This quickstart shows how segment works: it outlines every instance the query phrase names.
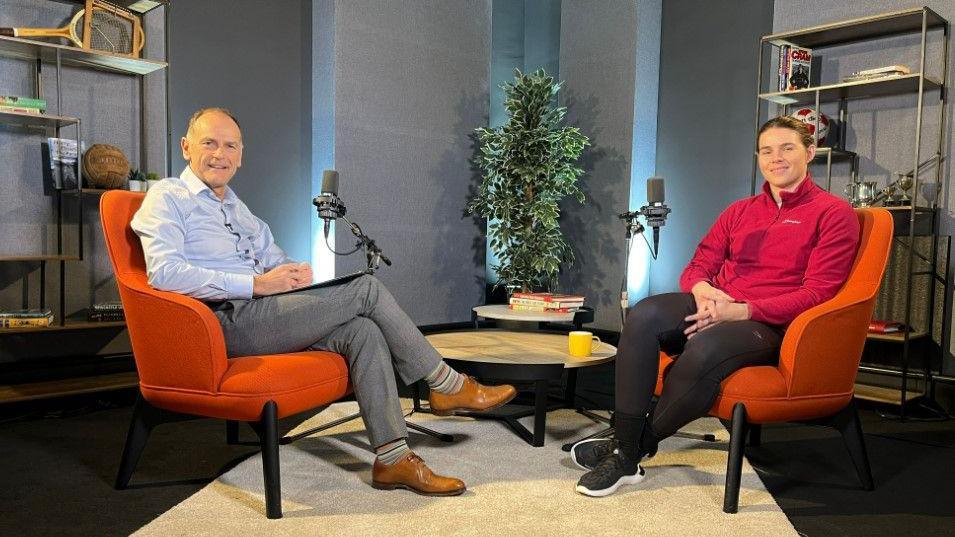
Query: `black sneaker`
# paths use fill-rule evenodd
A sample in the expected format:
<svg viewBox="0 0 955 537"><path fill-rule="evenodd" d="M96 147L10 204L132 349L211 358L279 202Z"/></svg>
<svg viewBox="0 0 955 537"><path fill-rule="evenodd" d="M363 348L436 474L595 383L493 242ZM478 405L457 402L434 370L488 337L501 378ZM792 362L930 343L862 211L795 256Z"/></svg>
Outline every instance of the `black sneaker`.
<svg viewBox="0 0 955 537"><path fill-rule="evenodd" d="M603 458L592 470L581 477L576 487L576 492L593 497L603 497L612 494L622 485L637 484L641 482L645 475L644 469L636 462L632 461L616 448L612 453Z"/></svg>
<svg viewBox="0 0 955 537"><path fill-rule="evenodd" d="M571 450L572 461L583 470L593 470L600 461L608 455L612 454L616 447L614 440L607 438L598 438L594 439L583 440L574 444Z"/></svg>

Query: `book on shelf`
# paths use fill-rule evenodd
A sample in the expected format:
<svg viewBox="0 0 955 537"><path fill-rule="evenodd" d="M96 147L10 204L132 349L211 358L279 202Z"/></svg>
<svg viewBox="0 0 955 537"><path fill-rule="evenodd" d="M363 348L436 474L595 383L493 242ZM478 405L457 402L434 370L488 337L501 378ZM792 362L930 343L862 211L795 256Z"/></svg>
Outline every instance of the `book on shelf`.
<svg viewBox="0 0 955 537"><path fill-rule="evenodd" d="M53 315L51 310L47 309L18 309L14 310L0 310L0 318L37 318L50 317Z"/></svg>
<svg viewBox="0 0 955 537"><path fill-rule="evenodd" d="M843 82L851 82L884 78L894 76L901 76L911 74L911 70L906 65L893 65L854 72L848 76L843 78Z"/></svg>
<svg viewBox="0 0 955 537"><path fill-rule="evenodd" d="M91 306L91 311L123 311L122 301L108 301L104 302L96 303Z"/></svg>
<svg viewBox="0 0 955 537"><path fill-rule="evenodd" d="M572 313L578 311L580 308L560 307L554 307L538 306L518 304L511 304L507 307L513 311L536 312L559 313Z"/></svg>
<svg viewBox="0 0 955 537"><path fill-rule="evenodd" d="M51 325L54 317L50 315L45 317L6 318L0 318L0 328L22 328L43 327L47 327Z"/></svg>
<svg viewBox="0 0 955 537"><path fill-rule="evenodd" d="M77 140L50 137L43 147L43 155L45 163L44 172L47 182L53 189L60 190L77 188L78 182L78 155Z"/></svg>
<svg viewBox="0 0 955 537"><path fill-rule="evenodd" d="M869 333L878 334L885 334L898 333L904 331L905 326L902 322L887 320L871 320L868 329Z"/></svg>
<svg viewBox="0 0 955 537"><path fill-rule="evenodd" d="M785 87L780 91L792 91L807 88L810 84L812 53L811 49L789 43L780 45L781 52L780 55L782 59L780 70L780 81L785 83Z"/></svg>
<svg viewBox="0 0 955 537"><path fill-rule="evenodd" d="M110 322L125 321L125 316L123 310L113 311L91 311L88 312L87 319L90 322Z"/></svg>
<svg viewBox="0 0 955 537"><path fill-rule="evenodd" d="M41 115L41 110L37 108L26 107L18 106L0 105L0 112L5 112L25 114L34 115Z"/></svg>
<svg viewBox="0 0 955 537"><path fill-rule="evenodd" d="M789 44L783 44L778 47L778 51L777 86L776 91L786 91L788 74L786 70L787 58L790 46Z"/></svg>
<svg viewBox="0 0 955 537"><path fill-rule="evenodd" d="M0 106L5 106L31 108L42 110L46 110L47 106L47 102L45 99L11 95L0 95Z"/></svg>

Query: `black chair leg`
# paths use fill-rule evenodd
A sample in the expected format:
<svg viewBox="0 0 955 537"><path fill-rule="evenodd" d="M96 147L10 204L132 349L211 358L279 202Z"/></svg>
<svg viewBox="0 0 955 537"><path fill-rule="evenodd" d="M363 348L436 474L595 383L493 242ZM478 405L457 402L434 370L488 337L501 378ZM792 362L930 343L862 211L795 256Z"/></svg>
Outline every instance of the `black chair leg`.
<svg viewBox="0 0 955 537"><path fill-rule="evenodd" d="M854 400L831 419L831 425L839 431L848 450L851 459L864 489L869 491L874 490L874 484L862 430Z"/></svg>
<svg viewBox="0 0 955 537"><path fill-rule="evenodd" d="M226 440L228 445L239 445L239 422L232 420L226 420Z"/></svg>
<svg viewBox="0 0 955 537"><path fill-rule="evenodd" d="M266 514L269 519L275 519L282 518L280 474L279 453L278 415L277 404L273 401L268 401L263 407L261 418L253 427L259 436L262 453L266 506Z"/></svg>
<svg viewBox="0 0 955 537"><path fill-rule="evenodd" d="M761 436L762 426L758 424L749 424L749 445L753 447L757 447L761 445Z"/></svg>
<svg viewBox="0 0 955 537"><path fill-rule="evenodd" d="M159 421L157 409L144 400L141 394L139 394L134 405L133 414L127 436L125 445L115 483L113 488L121 490L126 488L137 465L152 430Z"/></svg>
<svg viewBox="0 0 955 537"><path fill-rule="evenodd" d="M724 501L723 512L728 513L736 513L738 509L739 492L741 483L741 473L747 427L745 406L741 403L737 403L733 409L730 440L724 494Z"/></svg>

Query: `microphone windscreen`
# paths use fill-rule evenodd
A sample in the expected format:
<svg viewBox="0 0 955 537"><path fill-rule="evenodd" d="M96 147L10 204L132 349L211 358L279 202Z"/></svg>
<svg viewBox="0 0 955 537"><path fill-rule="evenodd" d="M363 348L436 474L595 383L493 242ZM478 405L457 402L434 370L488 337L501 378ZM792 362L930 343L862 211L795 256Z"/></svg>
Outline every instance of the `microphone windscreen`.
<svg viewBox="0 0 955 537"><path fill-rule="evenodd" d="M329 193L337 195L338 190L339 176L337 171L333 170L325 170L323 174L322 188L321 193Z"/></svg>
<svg viewBox="0 0 955 537"><path fill-rule="evenodd" d="M647 200L649 204L659 203L663 203L665 200L664 183L664 179L660 177L652 177L647 180Z"/></svg>

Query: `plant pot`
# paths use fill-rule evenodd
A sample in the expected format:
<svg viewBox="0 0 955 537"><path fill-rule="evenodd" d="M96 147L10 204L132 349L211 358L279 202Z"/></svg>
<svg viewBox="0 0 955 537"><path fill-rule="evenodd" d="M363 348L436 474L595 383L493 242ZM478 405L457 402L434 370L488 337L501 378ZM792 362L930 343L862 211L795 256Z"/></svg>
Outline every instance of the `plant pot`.
<svg viewBox="0 0 955 537"><path fill-rule="evenodd" d="M128 191L138 192L147 191L147 186L146 181L136 180L128 180Z"/></svg>
<svg viewBox="0 0 955 537"><path fill-rule="evenodd" d="M161 180L148 180L144 183L146 183L146 188L143 190L147 190L152 188L157 185L160 181Z"/></svg>

